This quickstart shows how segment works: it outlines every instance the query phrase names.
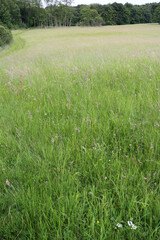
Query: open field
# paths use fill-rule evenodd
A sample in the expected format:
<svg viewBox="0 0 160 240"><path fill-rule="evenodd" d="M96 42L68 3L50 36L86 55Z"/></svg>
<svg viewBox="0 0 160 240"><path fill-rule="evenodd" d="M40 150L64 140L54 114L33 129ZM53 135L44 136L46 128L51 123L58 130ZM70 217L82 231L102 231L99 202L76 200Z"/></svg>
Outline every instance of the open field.
<svg viewBox="0 0 160 240"><path fill-rule="evenodd" d="M0 198L0 240L7 240L59 240L160 240L160 234L160 69L160 26L155 24L120 26L93 28L71 28L30 30L13 32L14 42L10 46L0 50Z"/></svg>

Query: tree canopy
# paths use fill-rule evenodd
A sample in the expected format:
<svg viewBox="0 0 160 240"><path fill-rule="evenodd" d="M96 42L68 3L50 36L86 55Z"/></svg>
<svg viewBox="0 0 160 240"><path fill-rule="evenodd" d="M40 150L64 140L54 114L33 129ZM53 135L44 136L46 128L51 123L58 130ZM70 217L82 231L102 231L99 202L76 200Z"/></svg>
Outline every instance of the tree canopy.
<svg viewBox="0 0 160 240"><path fill-rule="evenodd" d="M105 5L98 4L84 5L72 6L73 0L44 0L47 6L44 8L41 0L0 0L0 23L6 26L11 29L12 28L27 27L25 28L34 27L44 27L53 26L57 27L66 26L75 26L79 25L84 26L116 25L130 24L147 23L157 22L160 23L160 3L156 3L141 5L133 5L129 3L124 4L118 3L109 4Z"/></svg>
<svg viewBox="0 0 160 240"><path fill-rule="evenodd" d="M160 6L156 8L154 14L154 21L159 23L160 25Z"/></svg>

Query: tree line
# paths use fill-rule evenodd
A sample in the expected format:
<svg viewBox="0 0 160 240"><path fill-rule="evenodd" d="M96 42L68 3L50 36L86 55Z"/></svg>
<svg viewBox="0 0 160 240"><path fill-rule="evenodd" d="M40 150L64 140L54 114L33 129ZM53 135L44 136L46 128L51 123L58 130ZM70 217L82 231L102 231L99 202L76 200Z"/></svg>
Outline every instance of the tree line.
<svg viewBox="0 0 160 240"><path fill-rule="evenodd" d="M160 3L154 3L142 5L133 5L129 3L124 4L118 3L109 4L105 5L98 4L84 5L72 6L72 0L45 0L46 5L45 9L42 4L42 0L0 0L0 24L6 26L11 29L14 28L19 28L23 27L27 28L34 27L49 27L53 26L57 27L66 26L90 26L113 25L134 24L145 23L160 22Z"/></svg>

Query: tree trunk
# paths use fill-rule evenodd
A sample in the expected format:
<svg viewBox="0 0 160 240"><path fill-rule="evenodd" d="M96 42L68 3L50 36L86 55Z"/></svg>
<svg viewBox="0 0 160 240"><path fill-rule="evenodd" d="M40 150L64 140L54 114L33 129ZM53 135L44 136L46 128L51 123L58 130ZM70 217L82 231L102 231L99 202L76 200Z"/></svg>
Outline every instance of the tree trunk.
<svg viewBox="0 0 160 240"><path fill-rule="evenodd" d="M56 28L58 24L57 23L57 16L54 17L55 22L55 26Z"/></svg>
<svg viewBox="0 0 160 240"><path fill-rule="evenodd" d="M59 27L61 27L61 18L59 18Z"/></svg>

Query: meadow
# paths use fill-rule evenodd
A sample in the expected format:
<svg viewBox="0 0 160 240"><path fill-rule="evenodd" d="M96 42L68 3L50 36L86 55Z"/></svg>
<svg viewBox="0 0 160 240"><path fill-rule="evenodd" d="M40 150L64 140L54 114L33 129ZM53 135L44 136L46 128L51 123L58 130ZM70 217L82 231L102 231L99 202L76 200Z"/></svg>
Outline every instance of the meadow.
<svg viewBox="0 0 160 240"><path fill-rule="evenodd" d="M62 28L19 30L13 32L14 40L12 44L0 50L0 215L0 240L7 240L103 240L160 240L160 106L160 26L155 24L143 24L145 25L116 26L84 28Z"/></svg>

